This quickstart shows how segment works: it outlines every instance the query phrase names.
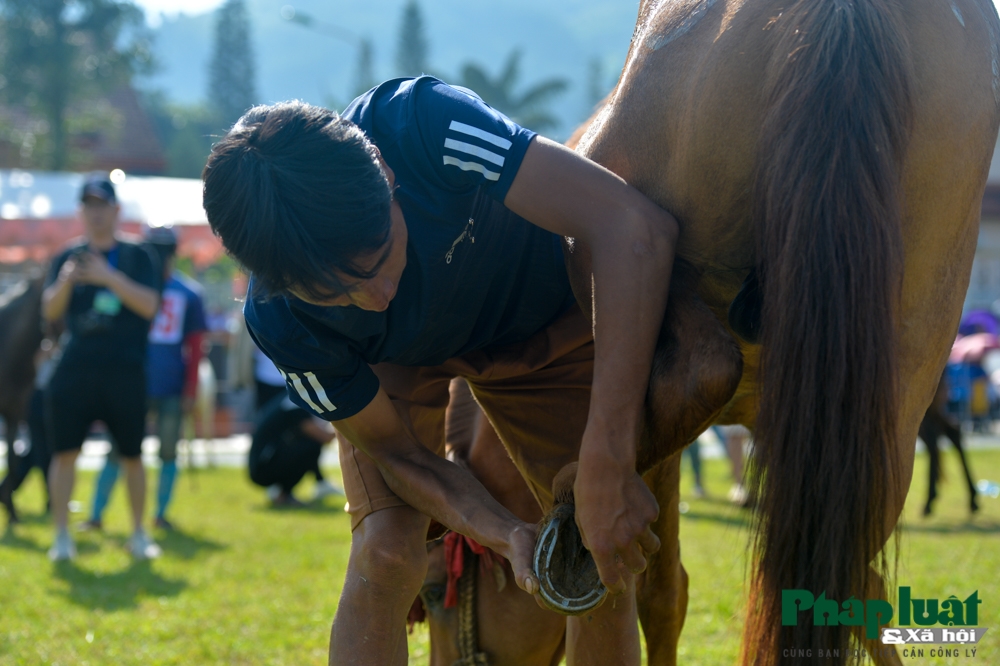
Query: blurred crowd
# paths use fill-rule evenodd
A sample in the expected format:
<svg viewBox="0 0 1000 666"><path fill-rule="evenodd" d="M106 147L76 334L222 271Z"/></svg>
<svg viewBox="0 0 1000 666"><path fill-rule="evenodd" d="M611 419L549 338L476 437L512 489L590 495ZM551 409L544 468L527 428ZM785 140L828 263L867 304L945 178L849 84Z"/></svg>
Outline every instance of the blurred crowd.
<svg viewBox="0 0 1000 666"><path fill-rule="evenodd" d="M0 413L6 425L8 472L0 486L0 498L11 524L20 521L13 497L33 468L44 476L55 533L49 556L53 561L72 560L77 554L68 511L74 488L77 462L85 440L95 436L107 438L109 455L96 480L89 517L77 529L103 530L105 512L120 473L124 473L133 532L126 547L136 560L159 557L161 550L146 526L146 472L141 450L147 434L154 434L158 459L152 527L159 532L176 529L168 513L179 473L179 445L197 436L208 439L231 434L234 429L254 432L247 463L250 481L266 489L267 498L275 507L302 506L292 491L309 472L316 479L313 500L342 491L324 478L319 463L322 447L334 439L333 427L292 404L285 395L284 378L251 341L235 298L229 311L207 311L202 286L176 268L177 236L170 227L146 227L141 238L119 232L120 209L114 184L101 173L88 177L78 196L85 233L53 258L46 274L11 292L0 304ZM233 290L245 289L245 280L237 280Z"/></svg>

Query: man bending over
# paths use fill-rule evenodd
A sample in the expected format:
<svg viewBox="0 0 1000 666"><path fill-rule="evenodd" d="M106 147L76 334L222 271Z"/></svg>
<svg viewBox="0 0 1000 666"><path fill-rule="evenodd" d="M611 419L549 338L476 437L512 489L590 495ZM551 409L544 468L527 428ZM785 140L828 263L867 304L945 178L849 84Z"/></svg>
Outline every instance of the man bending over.
<svg viewBox="0 0 1000 666"><path fill-rule="evenodd" d="M628 594L570 622L567 654L570 664L638 664L640 659L633 576L645 567L644 555L660 547L649 526L659 512L654 498L635 471L636 442L654 347L664 310L677 232L677 221L611 172L517 125L470 93L429 77L388 81L356 99L342 115L296 102L252 108L214 148L204 172L204 201L210 223L230 253L253 274L244 311L252 336L284 374L292 401L334 424L343 437L340 455L353 532L351 557L331 637L330 664L406 664L405 618L427 570L425 539L431 518L509 558L521 590L538 592L530 566L536 530L501 507L471 475L442 457L449 380L465 377L543 509L552 507L551 480L565 464L580 460L574 488L578 523L611 594ZM593 254L595 322L588 321L575 303L564 263L560 236L570 236Z"/></svg>

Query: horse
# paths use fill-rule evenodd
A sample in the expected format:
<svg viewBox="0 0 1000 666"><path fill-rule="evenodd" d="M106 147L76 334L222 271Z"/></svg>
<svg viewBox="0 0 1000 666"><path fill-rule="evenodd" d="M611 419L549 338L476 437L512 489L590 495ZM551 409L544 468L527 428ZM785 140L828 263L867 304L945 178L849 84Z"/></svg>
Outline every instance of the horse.
<svg viewBox="0 0 1000 666"><path fill-rule="evenodd" d="M937 485L941 476L940 456L938 441L943 434L951 441L960 459L969 492L969 507L972 514L979 510L977 499L977 490L963 449L961 428L954 417L947 412L948 390L947 374L943 374L940 380L933 399L918 429L920 439L925 443L930 461L928 493L923 512L924 517L932 514L932 505L937 496Z"/></svg>
<svg viewBox="0 0 1000 666"><path fill-rule="evenodd" d="M910 483L918 426L933 396L958 325L975 251L982 196L1000 121L1000 22L990 0L791 0L642 0L626 62L616 87L579 142L578 151L622 177L676 217L681 227L667 308L652 368L636 469L643 473L682 449L711 423L744 425L754 433L754 458L748 480L755 507L749 592L740 658L749 666L778 664L783 647L837 655L822 663L846 664L852 628L814 625L804 616L793 626L782 625L782 589L805 589L835 599L884 599L890 564L883 548L894 532ZM589 249L568 238L567 263L578 302L587 310L593 299ZM900 663L897 655L855 628L854 637L880 665ZM677 543L663 543L664 554L650 573L678 579ZM537 572L544 587L574 580L578 572L556 568ZM680 614L679 593L660 603L662 615ZM573 540L575 522L569 519L558 539Z"/></svg>
<svg viewBox="0 0 1000 666"><path fill-rule="evenodd" d="M427 621L431 643L430 666L557 666L565 654L566 617L542 608L515 585L510 564L457 534L451 533L428 542L428 572L410 614L410 622ZM538 522L542 517L541 509L504 447L498 435L473 400L465 381L453 381L446 425L449 458L469 470L500 503L526 522ZM659 554L652 554L647 572L641 575L637 585L640 617L646 637L650 665L672 664L684 615L667 617L655 611L664 598L682 594L677 605L686 609L687 573L679 566L680 580L655 578ZM674 456L647 473L644 479L662 506L677 506L679 499L680 455ZM653 531L662 539L677 539L678 513L663 512ZM464 551L455 558L457 548Z"/></svg>
<svg viewBox="0 0 1000 666"><path fill-rule="evenodd" d="M13 479L17 477L18 456L13 454L13 443L16 439L20 423L24 420L34 386L35 372L35 353L39 348L43 339L41 308L44 279L40 276L19 283L0 296L0 415L4 419L8 469L7 475L0 487L0 501L5 507L10 522L17 522L18 518L13 501Z"/></svg>

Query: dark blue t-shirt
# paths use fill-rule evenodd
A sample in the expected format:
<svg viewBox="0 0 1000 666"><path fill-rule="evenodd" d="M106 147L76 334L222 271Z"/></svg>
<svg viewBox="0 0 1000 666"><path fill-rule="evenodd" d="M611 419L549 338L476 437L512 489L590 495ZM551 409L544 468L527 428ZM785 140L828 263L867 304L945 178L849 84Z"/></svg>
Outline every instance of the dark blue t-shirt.
<svg viewBox="0 0 1000 666"><path fill-rule="evenodd" d="M183 355L183 344L185 337L196 332L205 331L207 327L200 285L181 273L174 271L165 284L161 297L160 306L149 332L147 358L147 393L150 398L157 398L182 395L186 366L186 360Z"/></svg>
<svg viewBox="0 0 1000 666"><path fill-rule="evenodd" d="M287 378L290 396L297 404L328 420L347 418L362 410L375 396L380 384L368 364L387 362L411 366L431 366L473 350L523 341L549 324L572 305L573 297L565 269L560 237L524 220L502 205L534 133L517 125L467 91L451 87L431 77L387 81L354 101L343 113L369 136L395 174L396 194L408 229L407 262L396 295L385 312L364 311L354 306L324 307L311 305L290 297L259 299L252 279L244 311L251 335Z"/></svg>

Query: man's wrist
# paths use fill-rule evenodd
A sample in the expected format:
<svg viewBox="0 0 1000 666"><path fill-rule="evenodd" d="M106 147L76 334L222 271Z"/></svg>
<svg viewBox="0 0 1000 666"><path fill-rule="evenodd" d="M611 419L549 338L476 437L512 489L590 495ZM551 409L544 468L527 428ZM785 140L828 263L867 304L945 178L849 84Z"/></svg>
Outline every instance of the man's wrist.
<svg viewBox="0 0 1000 666"><path fill-rule="evenodd" d="M116 292L123 286L122 278L125 277L123 273L114 267L108 265L108 276L104 286Z"/></svg>
<svg viewBox="0 0 1000 666"><path fill-rule="evenodd" d="M622 419L616 421L597 418L589 419L583 438L580 454L580 465L608 465L634 469L639 431L639 422L624 415Z"/></svg>

